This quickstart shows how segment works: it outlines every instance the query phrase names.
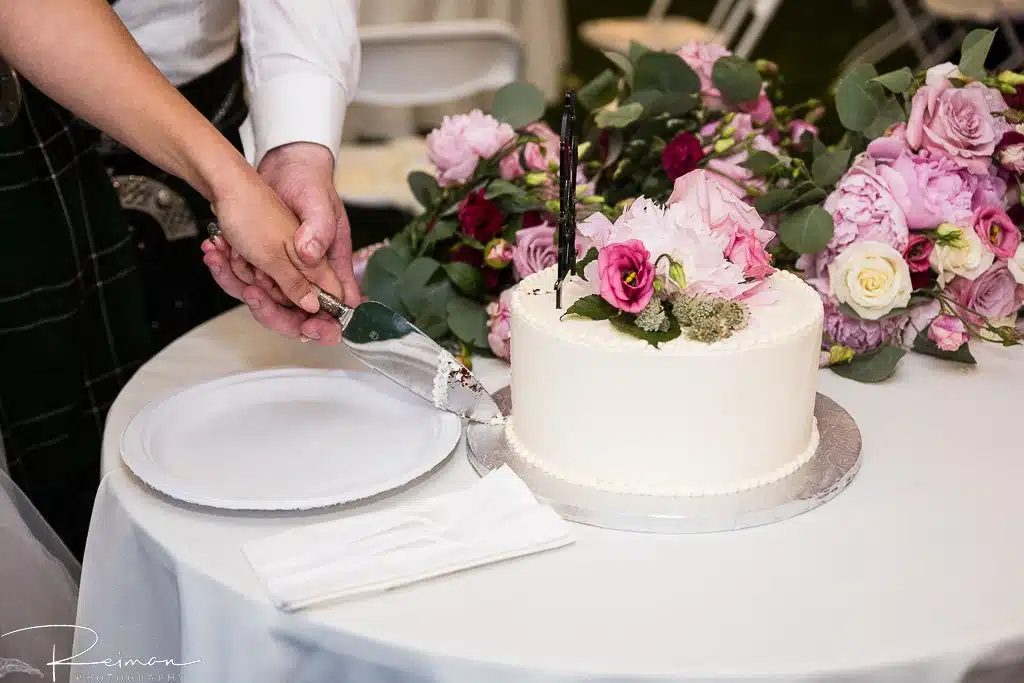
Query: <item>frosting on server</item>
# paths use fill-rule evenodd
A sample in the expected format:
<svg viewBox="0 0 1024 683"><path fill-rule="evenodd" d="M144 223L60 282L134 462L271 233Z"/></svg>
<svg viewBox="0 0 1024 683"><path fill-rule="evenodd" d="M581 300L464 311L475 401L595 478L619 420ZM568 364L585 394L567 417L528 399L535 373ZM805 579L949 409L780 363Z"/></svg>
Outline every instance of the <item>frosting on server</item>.
<svg viewBox="0 0 1024 683"><path fill-rule="evenodd" d="M554 266L524 279L514 292L511 303L512 377L512 415L506 426L509 439L522 458L556 476L581 485L610 490L653 495L710 495L732 492L764 484L793 472L813 455L819 439L813 415L823 315L821 300L816 292L791 273L777 272L769 280L778 297L774 303L752 308L749 326L726 340L708 345L681 337L657 348L615 330L608 322L560 317L572 302L589 292L584 282L565 281L562 310L555 309L553 287L556 274Z"/></svg>

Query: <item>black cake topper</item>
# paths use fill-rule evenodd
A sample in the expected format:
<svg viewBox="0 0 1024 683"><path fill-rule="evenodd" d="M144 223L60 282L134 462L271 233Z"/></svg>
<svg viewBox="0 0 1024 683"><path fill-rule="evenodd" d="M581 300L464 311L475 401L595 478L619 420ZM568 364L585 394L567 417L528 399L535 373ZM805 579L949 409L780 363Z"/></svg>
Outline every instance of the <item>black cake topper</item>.
<svg viewBox="0 0 1024 683"><path fill-rule="evenodd" d="M556 308L561 309L561 292L564 279L574 270L576 262L576 171L578 151L578 142L576 134L576 116L575 112L576 92L569 89L565 94L561 126L559 167L560 183L559 210L557 233L557 279L555 287L556 299Z"/></svg>

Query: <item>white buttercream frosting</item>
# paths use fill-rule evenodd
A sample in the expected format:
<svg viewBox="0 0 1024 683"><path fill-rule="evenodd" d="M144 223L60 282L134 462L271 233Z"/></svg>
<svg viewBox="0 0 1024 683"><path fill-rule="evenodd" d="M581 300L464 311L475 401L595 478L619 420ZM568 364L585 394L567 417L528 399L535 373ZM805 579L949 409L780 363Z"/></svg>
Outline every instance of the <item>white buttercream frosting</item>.
<svg viewBox="0 0 1024 683"><path fill-rule="evenodd" d="M776 302L751 308L750 324L727 339L709 345L682 337L657 347L624 334L606 322L562 316L573 300L592 291L588 285L575 280L564 283L562 311L554 308L554 267L525 278L517 287L511 299L513 417L507 421L506 434L521 458L540 469L578 484L606 490L655 495L712 495L751 488L793 473L815 453L818 437L813 415L823 313L819 295L793 274L778 272L769 279Z"/></svg>

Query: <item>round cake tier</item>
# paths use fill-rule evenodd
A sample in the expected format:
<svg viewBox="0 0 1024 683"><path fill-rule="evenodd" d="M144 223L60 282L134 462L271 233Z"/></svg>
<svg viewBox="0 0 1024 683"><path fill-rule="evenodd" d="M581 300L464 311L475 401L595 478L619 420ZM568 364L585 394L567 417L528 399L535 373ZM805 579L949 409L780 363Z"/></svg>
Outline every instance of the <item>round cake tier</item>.
<svg viewBox="0 0 1024 683"><path fill-rule="evenodd" d="M556 273L553 267L530 276L518 285L511 299L512 415L507 424L508 436L522 458L556 476L581 485L609 490L656 495L709 495L733 492L760 485L791 473L811 457L818 443L813 414L823 314L819 295L793 274L779 272L769 278L776 302L751 308L749 326L725 340L708 345L682 337L657 347L617 331L609 322L561 316L576 299L590 292L588 284L570 278L563 286L563 310L555 309L554 284Z"/></svg>

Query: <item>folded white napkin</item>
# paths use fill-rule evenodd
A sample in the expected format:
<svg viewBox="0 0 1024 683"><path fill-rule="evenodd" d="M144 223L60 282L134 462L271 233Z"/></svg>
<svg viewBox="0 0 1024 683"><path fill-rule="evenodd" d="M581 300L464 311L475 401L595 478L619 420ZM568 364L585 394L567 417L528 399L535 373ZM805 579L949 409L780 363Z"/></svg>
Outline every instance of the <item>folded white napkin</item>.
<svg viewBox="0 0 1024 683"><path fill-rule="evenodd" d="M284 611L295 611L328 601L386 590L438 576L494 562L561 547L572 543L568 524L549 507L540 504L513 471L505 466L487 475L466 490L403 506L296 529L246 544L242 549L276 605Z"/></svg>

